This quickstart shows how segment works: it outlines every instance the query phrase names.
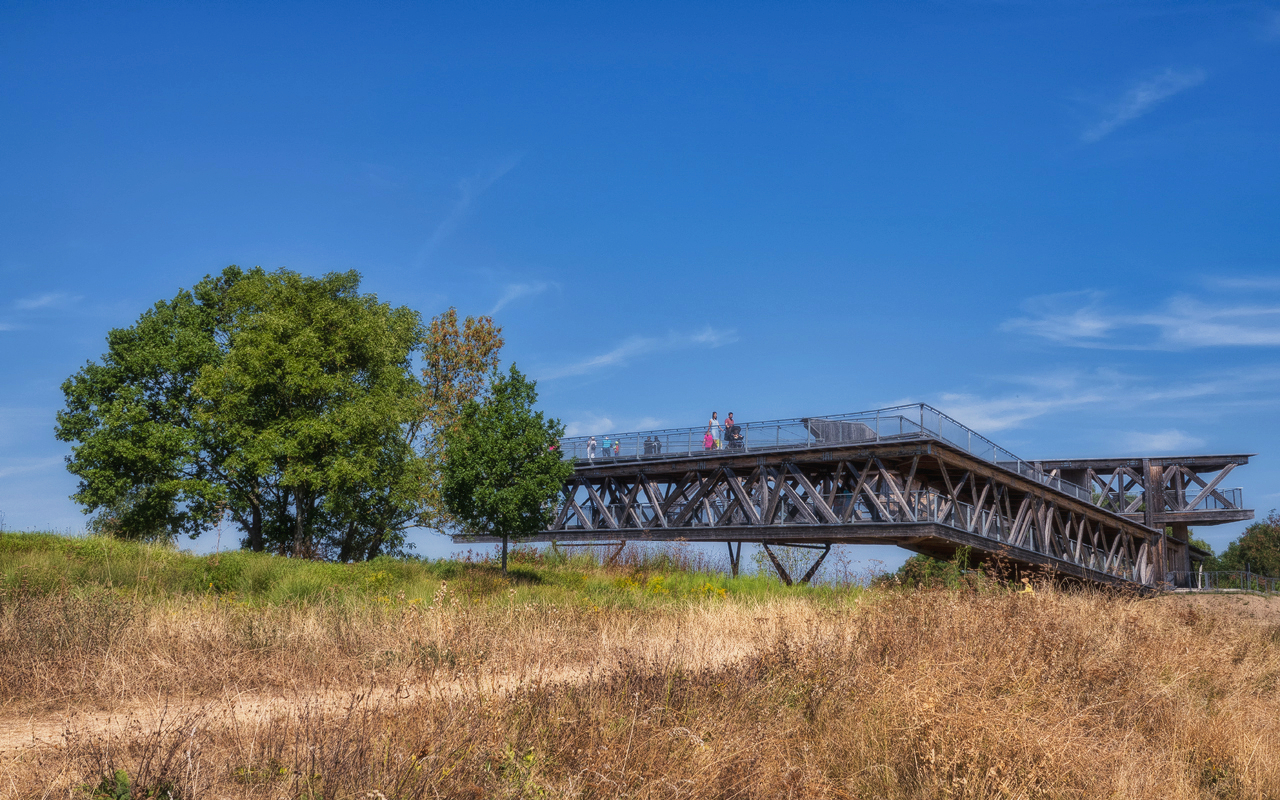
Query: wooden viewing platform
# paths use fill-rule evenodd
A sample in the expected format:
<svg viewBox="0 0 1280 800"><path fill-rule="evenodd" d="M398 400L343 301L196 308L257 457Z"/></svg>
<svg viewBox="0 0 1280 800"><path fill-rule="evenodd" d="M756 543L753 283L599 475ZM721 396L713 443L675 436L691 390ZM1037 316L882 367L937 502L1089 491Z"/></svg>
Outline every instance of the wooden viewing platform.
<svg viewBox="0 0 1280 800"><path fill-rule="evenodd" d="M563 488L552 525L532 541L571 543L618 541L676 541L727 542L733 574L737 574L742 541L762 544L786 583L792 579L773 555L770 545L807 546L820 552L804 580L810 579L833 544L890 544L945 559L967 546L975 563L999 559L1015 570L1041 568L1081 581L1156 587L1176 573L1190 572L1199 552L1187 542L1187 525L1253 518L1253 511L1241 508L1241 490L1219 488L1219 483L1249 455L1028 462L927 405L913 405L843 415L739 424L718 449L704 449L702 428L627 433L596 439L573 437L560 442L566 458L575 459L575 473ZM495 538L457 535L457 541L484 542ZM1148 508L1147 496L1161 498Z"/></svg>

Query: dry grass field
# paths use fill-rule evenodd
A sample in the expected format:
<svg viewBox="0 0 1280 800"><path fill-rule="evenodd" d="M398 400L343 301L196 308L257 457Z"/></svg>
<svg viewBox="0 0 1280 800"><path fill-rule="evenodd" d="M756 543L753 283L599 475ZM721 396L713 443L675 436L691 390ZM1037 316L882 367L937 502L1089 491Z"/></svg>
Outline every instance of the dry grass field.
<svg viewBox="0 0 1280 800"><path fill-rule="evenodd" d="M204 558L112 542L0 536L0 797L334 798L629 797L643 798L1280 798L1280 615L1273 600L1241 597L1151 598L1039 586L1033 596L980 580L964 590L786 588L758 577L731 580L671 559L637 559L608 570L584 560L525 559L507 580L490 563L306 565L246 553Z"/></svg>

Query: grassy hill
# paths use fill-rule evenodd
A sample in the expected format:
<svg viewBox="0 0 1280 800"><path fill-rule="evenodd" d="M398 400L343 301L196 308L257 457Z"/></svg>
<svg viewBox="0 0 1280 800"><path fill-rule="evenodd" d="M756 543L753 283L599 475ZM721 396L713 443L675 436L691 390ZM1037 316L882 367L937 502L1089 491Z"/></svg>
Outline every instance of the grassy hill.
<svg viewBox="0 0 1280 800"><path fill-rule="evenodd" d="M16 796L74 795L285 798L548 797L1265 797L1280 797L1280 633L1267 600L1244 607L1233 598L1149 598L1039 586L1032 596L980 581L962 591L785 587L761 577L730 579L681 560L676 551L605 568L588 559L521 555L507 579L487 559L441 562L384 559L357 565L319 564L238 552L203 557L111 540L0 534L0 731L68 729L45 746L30 746L13 733L0 756L0 793Z"/></svg>

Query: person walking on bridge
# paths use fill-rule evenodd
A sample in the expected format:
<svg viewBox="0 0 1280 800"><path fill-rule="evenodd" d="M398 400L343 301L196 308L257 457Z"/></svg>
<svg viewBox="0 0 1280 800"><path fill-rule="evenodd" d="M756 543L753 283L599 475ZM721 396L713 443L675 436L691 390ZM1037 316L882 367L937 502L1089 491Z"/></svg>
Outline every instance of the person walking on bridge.
<svg viewBox="0 0 1280 800"><path fill-rule="evenodd" d="M712 411L707 433L711 434L714 444L714 449L719 449L721 437L720 434L720 424L717 417L717 411Z"/></svg>
<svg viewBox="0 0 1280 800"><path fill-rule="evenodd" d="M597 443L594 436L590 436L587 445L587 453L589 461L593 461L596 453Z"/></svg>

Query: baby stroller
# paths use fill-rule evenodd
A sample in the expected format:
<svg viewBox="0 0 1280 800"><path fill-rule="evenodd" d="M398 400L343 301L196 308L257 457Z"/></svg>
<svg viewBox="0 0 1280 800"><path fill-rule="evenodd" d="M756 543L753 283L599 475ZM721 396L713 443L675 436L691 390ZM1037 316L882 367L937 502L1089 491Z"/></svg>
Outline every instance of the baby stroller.
<svg viewBox="0 0 1280 800"><path fill-rule="evenodd" d="M740 450L744 449L744 439L739 425L735 424L727 427L725 434L725 447L729 450Z"/></svg>

